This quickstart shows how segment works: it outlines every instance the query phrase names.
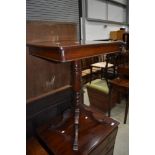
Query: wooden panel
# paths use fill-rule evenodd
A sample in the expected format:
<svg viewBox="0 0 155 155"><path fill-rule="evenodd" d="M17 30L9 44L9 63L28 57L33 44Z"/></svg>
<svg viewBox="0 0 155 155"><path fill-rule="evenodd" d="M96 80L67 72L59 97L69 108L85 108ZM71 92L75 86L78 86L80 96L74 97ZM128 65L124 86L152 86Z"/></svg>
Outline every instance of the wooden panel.
<svg viewBox="0 0 155 155"><path fill-rule="evenodd" d="M72 40L76 41L77 39L77 28L75 23L56 22L46 21L48 22L42 21L27 21L26 30L27 42L32 41L61 41Z"/></svg>
<svg viewBox="0 0 155 155"><path fill-rule="evenodd" d="M46 94L46 96L42 96L34 98L31 100L29 100L27 105L26 106L26 133L27 139L35 134L35 129L40 126L49 121L53 118L57 118L56 117L61 115L65 110L72 107L73 94L72 90L70 86L66 86L61 88L60 88Z"/></svg>
<svg viewBox="0 0 155 155"><path fill-rule="evenodd" d="M29 54L28 50L26 56L27 54L26 73L26 81L27 79L26 85L27 89L26 90L27 99L41 95L50 91L61 87L70 84L70 77L71 79L70 70L70 63L63 63L65 64L59 63L49 62L49 61L42 59L29 55Z"/></svg>
<svg viewBox="0 0 155 155"><path fill-rule="evenodd" d="M28 100L35 97L39 96L51 91L66 85L69 85L71 77L70 72L70 63L63 63L65 64L60 63L56 63L35 57L29 54L29 50L27 47L26 54L26 78L27 84L26 82L27 91L26 95ZM71 40L76 41L77 39L77 35L76 24L72 23L58 22L53 22L33 21L27 21L27 41L62 41Z"/></svg>

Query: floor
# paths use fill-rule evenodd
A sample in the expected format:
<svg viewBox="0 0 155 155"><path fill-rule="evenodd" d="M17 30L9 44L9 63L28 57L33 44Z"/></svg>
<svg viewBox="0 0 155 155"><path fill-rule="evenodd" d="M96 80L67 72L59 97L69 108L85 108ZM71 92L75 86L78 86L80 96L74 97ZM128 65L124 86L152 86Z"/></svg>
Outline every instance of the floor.
<svg viewBox="0 0 155 155"><path fill-rule="evenodd" d="M127 118L127 123L125 124L123 124L124 116L125 106L125 102L123 99L120 104L116 104L118 105L114 107L111 111L111 117L119 122L120 122L118 131L116 139L114 151L114 155L129 155L129 121ZM87 90L85 89L84 88L85 93L84 94L84 103L87 105L89 105L89 99L87 94Z"/></svg>

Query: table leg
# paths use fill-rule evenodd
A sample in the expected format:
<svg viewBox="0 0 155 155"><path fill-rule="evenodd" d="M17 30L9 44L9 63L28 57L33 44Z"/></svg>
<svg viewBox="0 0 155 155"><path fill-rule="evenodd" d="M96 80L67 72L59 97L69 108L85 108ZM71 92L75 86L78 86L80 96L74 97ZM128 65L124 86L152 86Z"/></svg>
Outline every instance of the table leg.
<svg viewBox="0 0 155 155"><path fill-rule="evenodd" d="M108 117L112 116L111 115L111 109L112 97L112 93L113 89L112 86L109 86L109 98L108 111Z"/></svg>
<svg viewBox="0 0 155 155"><path fill-rule="evenodd" d="M126 124L127 117L128 113L129 103L129 97L127 95L127 99L126 103L127 101L125 111L124 121L124 124Z"/></svg>
<svg viewBox="0 0 155 155"><path fill-rule="evenodd" d="M74 137L73 150L76 150L74 151L78 150L78 137L79 123L79 119L80 111L79 107L81 100L81 62L79 61L76 61L72 62L73 80L73 88L75 96L75 109L74 122L74 126L75 130Z"/></svg>
<svg viewBox="0 0 155 155"><path fill-rule="evenodd" d="M92 78L93 74L92 76L92 66L90 66L90 83L91 85Z"/></svg>

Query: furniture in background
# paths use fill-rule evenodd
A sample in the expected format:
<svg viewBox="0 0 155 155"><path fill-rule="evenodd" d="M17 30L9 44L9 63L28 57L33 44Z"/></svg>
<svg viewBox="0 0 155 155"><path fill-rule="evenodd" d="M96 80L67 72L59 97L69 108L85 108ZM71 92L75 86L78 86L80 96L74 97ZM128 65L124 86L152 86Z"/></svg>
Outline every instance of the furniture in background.
<svg viewBox="0 0 155 155"><path fill-rule="evenodd" d="M124 42L125 43L124 50L128 52L129 50L129 32L124 31L126 30L121 30L121 29L117 31L111 31L110 34L110 40L116 40L114 41L120 40Z"/></svg>
<svg viewBox="0 0 155 155"><path fill-rule="evenodd" d="M106 78L107 78L107 76L108 69L113 69L114 71L114 64L109 63L108 61L103 61L105 62L99 62L91 64L90 69L90 84L93 78L93 70L95 69L99 69L100 70L100 74L102 80L103 76Z"/></svg>
<svg viewBox="0 0 155 155"><path fill-rule="evenodd" d="M91 64L95 63L100 61L100 57L98 56L95 57L87 58L81 60L82 75L82 84L85 84L90 81L91 76L91 72L90 68ZM100 68L93 68L92 73L96 78L100 72Z"/></svg>
<svg viewBox="0 0 155 155"><path fill-rule="evenodd" d="M90 105L96 108L102 112L103 113L104 113L108 112L109 108L109 88L106 80L105 80L98 79L94 80L86 86L87 90L90 103ZM111 108L115 106L115 105L118 101L119 100L119 96L117 92L115 91L116 92L112 94L112 99Z"/></svg>
<svg viewBox="0 0 155 155"><path fill-rule="evenodd" d="M129 32L125 32L124 34L123 32L123 40L126 44L126 49L128 52L129 48Z"/></svg>
<svg viewBox="0 0 155 155"><path fill-rule="evenodd" d="M111 31L110 34L110 39L112 40L116 40L114 41L118 40L122 40L123 42L123 35L125 32L125 30L119 30L117 31Z"/></svg>
<svg viewBox="0 0 155 155"><path fill-rule="evenodd" d="M124 124L126 124L127 117L129 104L129 69L128 65L123 65L125 66L119 66L118 69L118 74L119 76L115 79L109 81L110 89L110 98L109 107L108 116L110 117L111 110L112 106L112 94L114 93L113 90L115 90L119 92L124 95L125 95L126 99L126 104L125 113L124 120Z"/></svg>
<svg viewBox="0 0 155 155"><path fill-rule="evenodd" d="M110 78L107 78L107 80L102 80L100 79L94 80L89 84L87 84L87 88L90 104L99 109L103 112L105 113L108 112L109 106L109 95L110 97L109 88L109 82ZM123 72L122 66L128 66L129 62L129 53L127 52L124 53L122 52L118 53L115 54L119 54L117 56L117 61L115 62L116 69L115 77L114 79L121 76L119 72ZM121 93L114 89L111 97L112 99L111 104L111 108L112 108L118 103L121 101ZM126 78L128 79L128 74ZM113 63L114 63L114 62L110 62ZM110 55L109 53L108 55Z"/></svg>
<svg viewBox="0 0 155 155"><path fill-rule="evenodd" d="M101 80L102 79L104 78L108 83L108 79L112 79L116 77L117 76L116 69L119 64L120 64L121 52L119 51L120 52L116 52L104 55L106 56L106 57L105 61L99 62L93 64L92 63L90 67L91 69L91 73L90 84L93 78L92 77L92 73L93 69L97 68L100 69Z"/></svg>
<svg viewBox="0 0 155 155"><path fill-rule="evenodd" d="M113 52L115 53L106 54L89 58L85 58L81 60L82 76L82 84L85 84L89 82L91 83L91 81L99 78L103 79L104 78L106 80L115 78L117 75L117 74L116 70L119 65L123 64L128 62L128 52L122 53L124 52Z"/></svg>

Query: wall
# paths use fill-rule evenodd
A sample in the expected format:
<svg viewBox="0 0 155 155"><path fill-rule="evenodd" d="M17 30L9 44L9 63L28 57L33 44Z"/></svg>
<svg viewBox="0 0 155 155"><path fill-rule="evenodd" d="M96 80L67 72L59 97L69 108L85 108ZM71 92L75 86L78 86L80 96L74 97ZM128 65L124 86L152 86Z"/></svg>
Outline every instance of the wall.
<svg viewBox="0 0 155 155"><path fill-rule="evenodd" d="M104 39L108 39L109 37L109 35L110 31L114 31L118 30L122 27L127 27L122 25L109 24L105 23L91 22L86 20L85 22L86 34L86 40L93 40Z"/></svg>
<svg viewBox="0 0 155 155"><path fill-rule="evenodd" d="M107 11L100 9L100 10L94 7L96 7L102 8L102 7L106 9L105 5L99 6L99 4L106 3L106 1L96 0L97 3L96 6L94 5L95 1L95 0L88 1L89 3L89 7L90 7L93 9L93 12L88 12L89 14L88 16L87 11L87 0L83 0L82 7L83 9L81 23L81 27L82 33L81 31L82 40L96 40L105 39L109 39L109 37L110 31L114 31L118 30L123 27L124 29L125 27L127 31L128 30L128 26L127 25L111 23L106 22L102 21L103 20L108 20L109 17L107 16L110 14L110 17L114 19L115 15L113 12L113 15L109 13L107 9ZM117 20L120 21L124 22L128 21L128 17L126 19L126 15L128 16L128 13L126 12L123 13L123 10L122 13L122 17L118 17ZM92 17L101 18L101 20L97 21L90 20L89 21L87 17ZM127 4L126 0L117 0L117 1L125 4L126 2ZM91 4L92 5L94 6L91 7ZM104 14L103 17L102 16L103 13ZM112 11L114 10L109 10ZM102 13L101 15L101 11Z"/></svg>

